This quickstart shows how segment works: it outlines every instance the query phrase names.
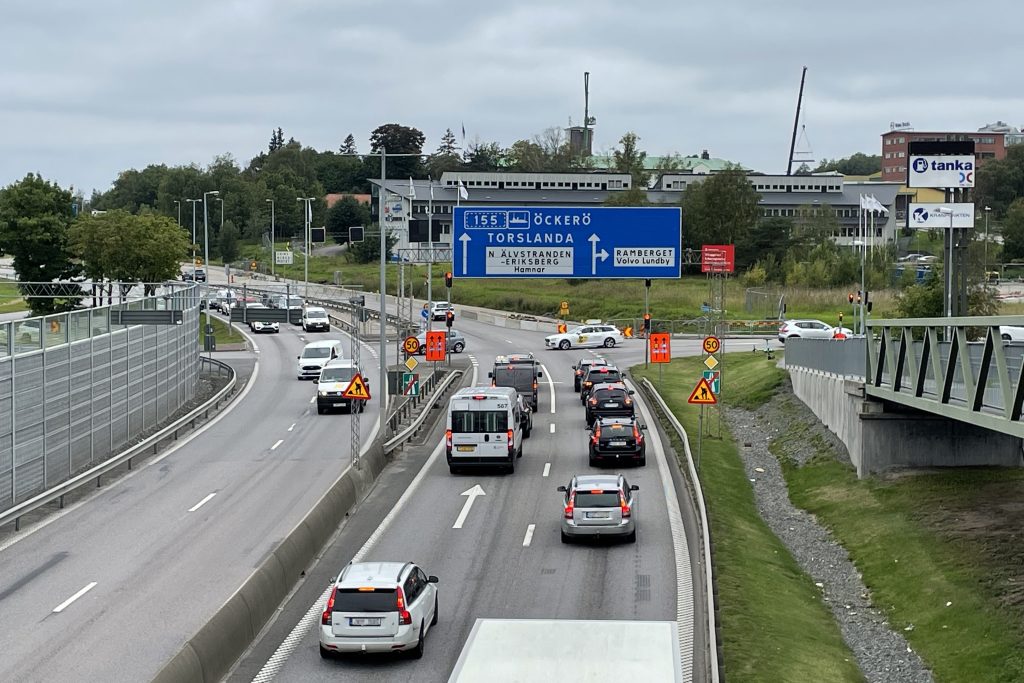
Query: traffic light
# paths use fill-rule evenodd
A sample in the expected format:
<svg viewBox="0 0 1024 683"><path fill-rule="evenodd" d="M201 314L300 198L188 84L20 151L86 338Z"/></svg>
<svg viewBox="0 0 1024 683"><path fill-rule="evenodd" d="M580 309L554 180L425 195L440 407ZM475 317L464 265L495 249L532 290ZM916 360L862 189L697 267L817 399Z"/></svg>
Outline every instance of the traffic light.
<svg viewBox="0 0 1024 683"><path fill-rule="evenodd" d="M446 327L450 329L453 325L455 315L453 311L450 310L446 312L445 321L446 319Z"/></svg>
<svg viewBox="0 0 1024 683"><path fill-rule="evenodd" d="M840 325L842 325L844 318L844 314L841 312L839 312L838 316Z"/></svg>
<svg viewBox="0 0 1024 683"><path fill-rule="evenodd" d="M445 273L445 284L446 288L451 288L453 284L453 273L449 271Z"/></svg>
<svg viewBox="0 0 1024 683"><path fill-rule="evenodd" d="M852 306L854 299L854 295L852 292L848 294L848 301Z"/></svg>
<svg viewBox="0 0 1024 683"><path fill-rule="evenodd" d="M649 313L645 313L643 317L643 331L646 333L650 333L651 329L651 317Z"/></svg>

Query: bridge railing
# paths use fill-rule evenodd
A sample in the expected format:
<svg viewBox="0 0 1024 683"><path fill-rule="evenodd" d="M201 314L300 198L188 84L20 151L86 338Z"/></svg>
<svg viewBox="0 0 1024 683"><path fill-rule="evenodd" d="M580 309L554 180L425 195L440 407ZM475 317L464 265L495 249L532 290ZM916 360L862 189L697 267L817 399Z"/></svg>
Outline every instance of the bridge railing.
<svg viewBox="0 0 1024 683"><path fill-rule="evenodd" d="M850 378L864 379L865 375L866 360L865 353L865 338L836 339L810 339L798 338L788 339L785 344L785 363L787 367L799 367Z"/></svg>

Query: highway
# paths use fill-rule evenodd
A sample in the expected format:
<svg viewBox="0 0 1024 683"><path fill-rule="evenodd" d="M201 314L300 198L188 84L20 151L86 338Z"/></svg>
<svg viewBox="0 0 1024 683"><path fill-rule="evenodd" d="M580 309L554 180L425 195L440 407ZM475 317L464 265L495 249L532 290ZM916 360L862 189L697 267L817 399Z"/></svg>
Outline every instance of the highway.
<svg viewBox="0 0 1024 683"><path fill-rule="evenodd" d="M349 414L316 415L313 384L295 379L295 362L306 337L299 328L285 324L279 334L256 337L259 350L251 391L195 435L82 502L0 542L0 681L80 680L85 681L147 681L199 629L308 510L349 462ZM375 434L378 402L373 400L360 422L365 445ZM375 351L363 346L363 367L376 379ZM340 331L308 335L313 338L347 339Z"/></svg>

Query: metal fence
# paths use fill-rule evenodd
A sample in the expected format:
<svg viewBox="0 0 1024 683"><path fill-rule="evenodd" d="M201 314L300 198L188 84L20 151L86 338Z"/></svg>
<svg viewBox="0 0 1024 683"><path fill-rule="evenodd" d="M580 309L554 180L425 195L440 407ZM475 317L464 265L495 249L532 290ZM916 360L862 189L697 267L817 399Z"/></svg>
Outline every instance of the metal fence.
<svg viewBox="0 0 1024 683"><path fill-rule="evenodd" d="M820 371L846 377L864 379L866 363L865 339L861 337L846 339L814 339L796 338L788 339L785 344L785 367L797 367Z"/></svg>
<svg viewBox="0 0 1024 683"><path fill-rule="evenodd" d="M196 286L180 284L160 288L156 296L129 302L0 324L0 512L96 464L165 420L193 398L199 371L198 334L199 312ZM110 324L110 310L182 309L183 325L120 326Z"/></svg>

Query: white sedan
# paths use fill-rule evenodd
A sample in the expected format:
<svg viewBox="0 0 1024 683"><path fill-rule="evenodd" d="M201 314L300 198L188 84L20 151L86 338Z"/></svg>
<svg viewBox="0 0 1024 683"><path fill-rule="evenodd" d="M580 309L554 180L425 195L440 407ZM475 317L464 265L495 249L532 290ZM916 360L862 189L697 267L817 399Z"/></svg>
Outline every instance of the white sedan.
<svg viewBox="0 0 1024 683"><path fill-rule="evenodd" d="M853 331L844 327L833 327L820 320L791 320L783 322L778 331L778 340L784 343L789 338L834 338L840 333L848 337L853 336Z"/></svg>
<svg viewBox="0 0 1024 683"><path fill-rule="evenodd" d="M547 348L566 350L571 348L590 347L600 347L611 348L623 341L625 337L621 331L613 325L599 324L579 326L563 333L547 336L544 341Z"/></svg>

